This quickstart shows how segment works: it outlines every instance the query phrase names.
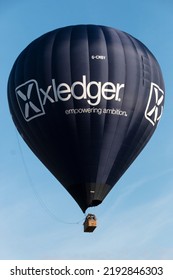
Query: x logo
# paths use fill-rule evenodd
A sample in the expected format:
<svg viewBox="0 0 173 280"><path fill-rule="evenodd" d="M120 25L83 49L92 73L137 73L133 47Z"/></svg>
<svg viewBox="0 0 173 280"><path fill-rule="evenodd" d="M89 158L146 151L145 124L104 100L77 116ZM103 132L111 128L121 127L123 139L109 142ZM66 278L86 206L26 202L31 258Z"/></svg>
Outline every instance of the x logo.
<svg viewBox="0 0 173 280"><path fill-rule="evenodd" d="M41 101L38 86L37 82L35 80L31 80L21 85L16 88L16 95L20 109L26 121L28 121L36 117L44 114L44 110Z"/></svg>
<svg viewBox="0 0 173 280"><path fill-rule="evenodd" d="M151 83L150 93L148 103L146 108L145 115L146 119L147 119L151 122L153 126L159 121L162 115L163 111L164 93L165 92L161 89L159 87L157 84Z"/></svg>

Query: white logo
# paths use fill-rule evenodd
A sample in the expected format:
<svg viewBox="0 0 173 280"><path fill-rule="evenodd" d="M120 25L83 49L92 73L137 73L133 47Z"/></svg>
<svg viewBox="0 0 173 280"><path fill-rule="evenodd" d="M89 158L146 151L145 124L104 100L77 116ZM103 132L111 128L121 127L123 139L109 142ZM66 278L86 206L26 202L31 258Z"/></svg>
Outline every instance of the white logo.
<svg viewBox="0 0 173 280"><path fill-rule="evenodd" d="M106 58L106 56L102 55L93 55L92 54L91 59L95 60L93 59L100 60L105 60Z"/></svg>
<svg viewBox="0 0 173 280"><path fill-rule="evenodd" d="M34 118L41 115L45 114L45 112L41 101L40 94L37 82L34 80L30 80L25 83L21 85L16 88L16 95L19 106L24 118L25 118L26 121L29 121Z"/></svg>
<svg viewBox="0 0 173 280"><path fill-rule="evenodd" d="M157 124L157 123L160 119L162 115L163 111L164 92L157 84L154 83L151 83L150 92L148 101L147 106L145 111L145 115L146 119L150 121L153 126Z"/></svg>
<svg viewBox="0 0 173 280"><path fill-rule="evenodd" d="M106 100L114 100L120 103L121 99L121 95L124 90L125 85L120 83L115 84L111 82L107 82L103 83L100 81L90 81L88 84L86 75L83 75L81 81L76 81L70 85L66 83L61 83L57 86L55 78L51 80L51 84L44 89L39 87L38 82L33 79L26 82L18 86L15 91L17 100L22 114L26 121L29 121L37 117L45 114L44 106L48 103L65 102L73 98L77 100L85 99L88 104L92 106L96 106L100 103L102 98Z"/></svg>

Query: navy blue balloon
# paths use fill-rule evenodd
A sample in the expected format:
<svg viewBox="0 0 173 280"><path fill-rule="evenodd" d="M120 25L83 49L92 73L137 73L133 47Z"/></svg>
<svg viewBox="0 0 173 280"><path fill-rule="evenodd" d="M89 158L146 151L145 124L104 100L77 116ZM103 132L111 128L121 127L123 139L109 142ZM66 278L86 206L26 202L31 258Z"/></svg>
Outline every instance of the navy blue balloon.
<svg viewBox="0 0 173 280"><path fill-rule="evenodd" d="M89 207L100 204L147 143L155 130L162 114L164 99L164 84L161 71L157 61L150 51L139 41L128 34L110 27L91 25L77 25L57 29L47 33L35 40L22 51L13 66L8 83L8 101L13 120L18 130L27 144L36 155L73 197L84 212Z"/></svg>

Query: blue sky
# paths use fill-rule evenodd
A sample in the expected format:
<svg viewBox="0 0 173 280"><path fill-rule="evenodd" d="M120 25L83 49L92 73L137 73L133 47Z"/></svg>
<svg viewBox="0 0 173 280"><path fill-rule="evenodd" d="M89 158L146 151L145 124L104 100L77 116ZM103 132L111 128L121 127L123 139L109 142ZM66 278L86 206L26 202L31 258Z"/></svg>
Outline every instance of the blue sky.
<svg viewBox="0 0 173 280"><path fill-rule="evenodd" d="M0 0L0 7L0 101L0 195L0 259L155 259L173 259L173 135L173 56L172 52L173 46L173 2L169 0L148 0L144 1L134 0L90 0L86 1L54 0ZM93 234L84 234L82 225L84 216L79 207L57 181L32 153L18 134L12 122L7 103L7 81L12 66L19 53L33 40L44 33L56 28L81 23L88 23L111 26L129 33L143 42L155 55L162 69L166 88L166 98L164 114L154 135L147 146L110 193L101 205L95 208L94 212L98 218L98 227Z"/></svg>

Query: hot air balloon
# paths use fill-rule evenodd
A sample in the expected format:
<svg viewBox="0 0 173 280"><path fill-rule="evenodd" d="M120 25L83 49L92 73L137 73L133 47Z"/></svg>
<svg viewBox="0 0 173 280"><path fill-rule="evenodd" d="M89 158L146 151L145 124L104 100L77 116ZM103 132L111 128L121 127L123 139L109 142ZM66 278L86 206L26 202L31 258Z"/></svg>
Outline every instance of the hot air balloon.
<svg viewBox="0 0 173 280"><path fill-rule="evenodd" d="M90 207L99 205L145 146L155 130L163 112L164 98L164 84L160 67L156 59L143 43L126 33L110 27L93 25L77 25L60 28L47 33L33 41L24 49L16 60L11 71L8 83L8 98L10 111L14 122L24 140L35 154L72 196L84 212Z"/></svg>

